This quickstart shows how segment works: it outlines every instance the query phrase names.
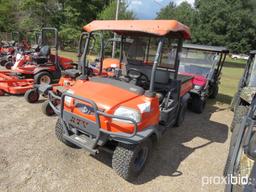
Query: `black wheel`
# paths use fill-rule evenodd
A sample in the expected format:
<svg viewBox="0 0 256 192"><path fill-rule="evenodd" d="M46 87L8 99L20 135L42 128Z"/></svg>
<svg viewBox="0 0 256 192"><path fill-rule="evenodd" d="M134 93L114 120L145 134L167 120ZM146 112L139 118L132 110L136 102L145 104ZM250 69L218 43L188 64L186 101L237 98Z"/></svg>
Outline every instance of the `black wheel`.
<svg viewBox="0 0 256 192"><path fill-rule="evenodd" d="M0 63L1 66L5 66L6 62L8 61L6 60L1 60Z"/></svg>
<svg viewBox="0 0 256 192"><path fill-rule="evenodd" d="M52 77L50 73L45 71L41 72L40 72L35 75L34 78L36 84L51 84L52 80Z"/></svg>
<svg viewBox="0 0 256 192"><path fill-rule="evenodd" d="M234 129L236 125L236 124L240 124L242 119L242 117L246 115L248 111L248 107L247 106L239 105L239 106L235 108L234 115L230 128L231 133Z"/></svg>
<svg viewBox="0 0 256 192"><path fill-rule="evenodd" d="M0 96L4 96L5 94L5 92L4 91L0 89Z"/></svg>
<svg viewBox="0 0 256 192"><path fill-rule="evenodd" d="M185 117L186 111L187 106L185 105L181 105L180 108L178 116L176 122L174 126L177 127L181 126L184 121Z"/></svg>
<svg viewBox="0 0 256 192"><path fill-rule="evenodd" d="M55 127L55 132L57 139L66 145L72 148L79 149L81 148L72 143L66 140L63 136L64 132L61 121L62 120L58 119Z"/></svg>
<svg viewBox="0 0 256 192"><path fill-rule="evenodd" d="M42 105L41 109L43 113L47 116L51 116L55 115L55 113L51 106L50 107L49 100L46 100Z"/></svg>
<svg viewBox="0 0 256 192"><path fill-rule="evenodd" d="M217 97L219 90L219 89L218 85L213 85L211 88L209 96L209 98L214 99Z"/></svg>
<svg viewBox="0 0 256 192"><path fill-rule="evenodd" d="M196 95L197 96L192 96L191 101L189 105L189 109L194 112L199 114L203 112L205 108L206 102L206 100L202 98L201 97Z"/></svg>
<svg viewBox="0 0 256 192"><path fill-rule="evenodd" d="M29 103L36 103L39 99L40 95L37 89L31 89L27 91L26 90L25 96L24 94L25 100Z"/></svg>
<svg viewBox="0 0 256 192"><path fill-rule="evenodd" d="M12 62L8 61L7 63L6 61L5 68L9 70L12 68L13 64Z"/></svg>
<svg viewBox="0 0 256 192"><path fill-rule="evenodd" d="M123 178L128 181L132 181L141 173L144 168L150 154L152 146L152 140L148 139L144 141L143 142L136 145L131 145L120 143L118 145L114 151L114 153L112 159L112 166L116 173Z"/></svg>

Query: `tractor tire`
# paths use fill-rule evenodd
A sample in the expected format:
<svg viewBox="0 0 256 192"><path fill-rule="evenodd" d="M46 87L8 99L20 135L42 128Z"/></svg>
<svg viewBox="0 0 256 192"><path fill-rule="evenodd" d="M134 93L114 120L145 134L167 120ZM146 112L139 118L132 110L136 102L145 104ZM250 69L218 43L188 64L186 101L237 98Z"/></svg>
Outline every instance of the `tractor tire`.
<svg viewBox="0 0 256 192"><path fill-rule="evenodd" d="M66 145L72 148L76 149L80 149L81 148L76 145L66 140L63 136L64 132L61 122L62 121L58 118L55 128L55 132L57 139Z"/></svg>
<svg viewBox="0 0 256 192"><path fill-rule="evenodd" d="M1 60L0 63L1 66L5 66L6 62L8 61L6 60Z"/></svg>
<svg viewBox="0 0 256 192"><path fill-rule="evenodd" d="M51 84L52 80L52 77L50 73L46 71L42 71L44 72L40 72L35 75L34 78L36 84Z"/></svg>
<svg viewBox="0 0 256 192"><path fill-rule="evenodd" d="M210 99L215 99L218 95L219 90L219 86L218 85L214 85L211 89L212 89L209 96Z"/></svg>
<svg viewBox="0 0 256 192"><path fill-rule="evenodd" d="M178 116L175 125L174 123L174 127L178 127L182 125L184 121L187 107L186 105L181 105L180 108Z"/></svg>
<svg viewBox="0 0 256 192"><path fill-rule="evenodd" d="M51 106L50 107L49 100L46 100L42 105L41 109L43 113L47 116L51 116L55 115L55 113Z"/></svg>
<svg viewBox="0 0 256 192"><path fill-rule="evenodd" d="M9 61L5 64L5 68L9 70L12 68L13 64L11 61Z"/></svg>
<svg viewBox="0 0 256 192"><path fill-rule="evenodd" d="M248 111L248 107L246 106L240 105L236 107L235 110L233 119L230 127L230 131L233 132L234 128L235 128L236 124L240 124L242 119L242 117L246 115Z"/></svg>
<svg viewBox="0 0 256 192"><path fill-rule="evenodd" d="M189 109L194 112L200 114L204 111L206 104L206 100L201 98L202 97L197 96L193 96L192 99L191 103L189 105Z"/></svg>
<svg viewBox="0 0 256 192"><path fill-rule="evenodd" d="M2 90L0 90L0 96L4 96L5 94L6 93Z"/></svg>
<svg viewBox="0 0 256 192"><path fill-rule="evenodd" d="M37 89L31 89L27 91L26 92L24 96L25 100L29 103L34 103L38 102L40 95Z"/></svg>
<svg viewBox="0 0 256 192"><path fill-rule="evenodd" d="M149 138L141 143L134 145L132 145L120 143L118 145L114 151L112 159L112 166L115 172L124 179L130 182L134 181L137 177L143 170L150 154L152 146L152 142Z"/></svg>

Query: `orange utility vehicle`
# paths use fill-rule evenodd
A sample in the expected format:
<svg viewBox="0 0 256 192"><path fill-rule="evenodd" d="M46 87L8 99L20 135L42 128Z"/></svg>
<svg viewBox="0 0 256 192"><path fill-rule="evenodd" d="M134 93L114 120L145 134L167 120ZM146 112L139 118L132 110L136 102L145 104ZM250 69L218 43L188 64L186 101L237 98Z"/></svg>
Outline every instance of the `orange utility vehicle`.
<svg viewBox="0 0 256 192"><path fill-rule="evenodd" d="M113 150L112 166L118 175L129 181L134 180L143 169L148 158L152 147L152 140L158 139L164 134L166 129L173 126L178 126L183 122L188 101L190 96L189 91L193 88L192 81L192 77L178 74L180 58L179 57L184 39L190 39L190 31L188 27L175 20L149 20L145 21L141 20L125 21L94 21L83 27L89 34L83 54L81 58L82 64L82 74L78 80L60 97L56 96L52 91L49 91L50 104L53 109L59 116L55 129L56 135L59 140L70 147L87 149L91 154L97 154L102 149ZM91 61L89 55L94 40L104 42L105 35L94 37L99 31L104 32L113 32L118 34L121 39L121 45L116 52L120 54L120 60L112 60L114 65L118 61L119 68L115 68L114 76L105 76L89 77L86 72ZM100 68L101 73L104 60L111 60L103 54L99 54ZM60 107L56 107L51 101L55 99L60 99L61 103ZM178 43L177 47L172 47L172 43ZM129 37L131 43L125 43ZM103 46L98 51L103 52Z"/></svg>

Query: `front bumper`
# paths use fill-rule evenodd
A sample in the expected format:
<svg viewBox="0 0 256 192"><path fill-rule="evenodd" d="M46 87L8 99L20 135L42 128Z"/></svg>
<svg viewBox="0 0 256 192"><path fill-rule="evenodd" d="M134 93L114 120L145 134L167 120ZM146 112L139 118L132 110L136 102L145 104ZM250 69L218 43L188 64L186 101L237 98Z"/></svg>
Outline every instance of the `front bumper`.
<svg viewBox="0 0 256 192"><path fill-rule="evenodd" d="M103 146L107 141L112 140L128 144L134 144L139 143L145 139L149 137L154 133L158 136L159 134L157 126L151 126L147 128L142 131L138 131L138 126L136 122L132 119L118 116L102 112L94 101L79 96L75 96L66 92L63 93L61 97L58 96L51 91L49 91L49 102L52 108L56 114L60 117L64 131L63 135L65 139L74 144L89 151L90 153L94 154L98 152L98 146ZM64 107L64 103L65 97L70 97L79 101L87 103L92 107L96 122L65 110ZM112 119L117 119L129 121L133 124L133 133L112 132L102 128L100 120L100 116ZM56 107L52 101L60 99L60 105Z"/></svg>

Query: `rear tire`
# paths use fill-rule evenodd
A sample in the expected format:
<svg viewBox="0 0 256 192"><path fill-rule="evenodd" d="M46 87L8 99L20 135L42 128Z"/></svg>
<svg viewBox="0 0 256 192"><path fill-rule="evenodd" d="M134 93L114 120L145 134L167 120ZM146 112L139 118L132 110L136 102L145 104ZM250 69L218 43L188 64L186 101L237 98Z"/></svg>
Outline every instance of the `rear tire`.
<svg viewBox="0 0 256 192"><path fill-rule="evenodd" d="M52 77L50 73L45 71L41 72L40 72L34 76L35 83L38 84L51 84L52 80Z"/></svg>
<svg viewBox="0 0 256 192"><path fill-rule="evenodd" d="M5 65L7 61L8 60L2 60L1 62L0 60L0 65L2 66L6 66Z"/></svg>
<svg viewBox="0 0 256 192"><path fill-rule="evenodd" d="M248 107L246 106L240 105L236 107L235 110L233 119L230 127L230 130L232 133L236 125L241 123L242 117L246 115L248 111Z"/></svg>
<svg viewBox="0 0 256 192"><path fill-rule="evenodd" d="M51 106L50 107L49 100L46 100L42 105L41 109L43 113L47 116L51 116L55 115L55 113Z"/></svg>
<svg viewBox="0 0 256 192"><path fill-rule="evenodd" d="M0 96L4 96L5 94L6 93L2 90L0 90Z"/></svg>
<svg viewBox="0 0 256 192"><path fill-rule="evenodd" d="M189 109L194 112L200 114L204 111L206 103L206 100L201 98L200 96L193 96L190 104L189 105Z"/></svg>
<svg viewBox="0 0 256 192"><path fill-rule="evenodd" d="M112 159L112 166L116 173L124 179L131 182L132 181L137 178L137 177L143 170L150 154L152 146L152 140L148 139L144 141L143 142L136 145L131 145L127 144L119 143L114 152Z"/></svg>
<svg viewBox="0 0 256 192"><path fill-rule="evenodd" d="M215 99L218 95L219 90L219 86L217 85L213 85L211 88L210 94L209 97L211 99Z"/></svg>
<svg viewBox="0 0 256 192"><path fill-rule="evenodd" d="M79 149L81 148L72 143L68 141L63 137L64 131L63 127L62 126L61 120L58 118L55 128L55 132L57 139L66 145L72 148Z"/></svg>
<svg viewBox="0 0 256 192"><path fill-rule="evenodd" d="M9 63L8 61L5 65L5 68L9 70L12 68L13 64L13 63L9 61Z"/></svg>
<svg viewBox="0 0 256 192"><path fill-rule="evenodd" d="M31 89L27 91L26 90L25 96L24 94L25 100L29 103L34 103L38 102L40 95L37 89Z"/></svg>

